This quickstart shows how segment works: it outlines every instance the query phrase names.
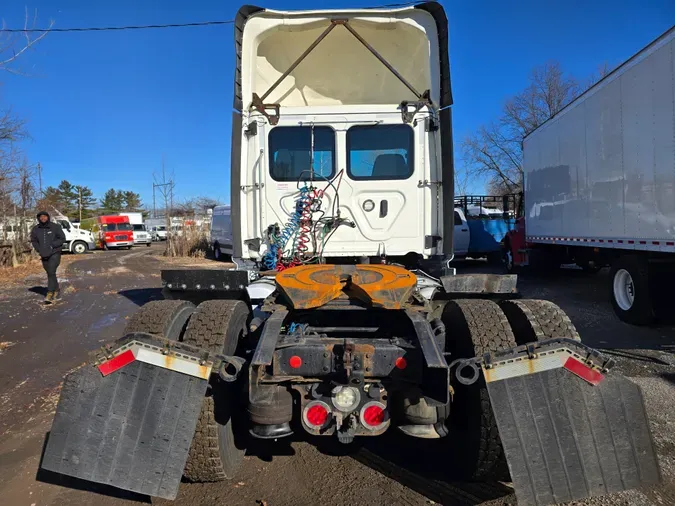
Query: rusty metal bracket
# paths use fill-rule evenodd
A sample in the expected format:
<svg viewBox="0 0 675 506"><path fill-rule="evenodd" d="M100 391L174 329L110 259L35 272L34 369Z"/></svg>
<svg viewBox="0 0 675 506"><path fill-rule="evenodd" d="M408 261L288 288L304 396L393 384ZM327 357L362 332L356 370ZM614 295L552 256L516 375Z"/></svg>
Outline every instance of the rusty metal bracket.
<svg viewBox="0 0 675 506"><path fill-rule="evenodd" d="M255 93L253 93L252 98L252 103L251 107L255 109L263 115L268 121L270 125L277 125L279 120L280 112L280 104L265 104L262 98ZM270 110L273 110L273 113L269 113Z"/></svg>
<svg viewBox="0 0 675 506"><path fill-rule="evenodd" d="M399 107L401 111L402 119L404 123L411 123L418 112L425 107L431 107L432 103L430 97L430 91L426 90L422 95L418 95L419 101L402 101ZM411 112L410 108L414 109Z"/></svg>

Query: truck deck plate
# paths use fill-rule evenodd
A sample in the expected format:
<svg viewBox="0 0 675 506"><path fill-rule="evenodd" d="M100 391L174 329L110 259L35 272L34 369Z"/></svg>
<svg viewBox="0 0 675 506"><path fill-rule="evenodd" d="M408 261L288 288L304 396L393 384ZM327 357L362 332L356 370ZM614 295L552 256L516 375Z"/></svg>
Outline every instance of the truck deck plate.
<svg viewBox="0 0 675 506"><path fill-rule="evenodd" d="M661 476L640 388L628 379L617 375L608 375L595 386L564 367L557 368L509 377L487 383L492 404L519 505L524 506L538 506L570 501L659 483Z"/></svg>
<svg viewBox="0 0 675 506"><path fill-rule="evenodd" d="M105 377L95 367L85 366L66 377L41 465L46 470L135 492L173 500L177 493L207 386L206 380L136 361Z"/></svg>

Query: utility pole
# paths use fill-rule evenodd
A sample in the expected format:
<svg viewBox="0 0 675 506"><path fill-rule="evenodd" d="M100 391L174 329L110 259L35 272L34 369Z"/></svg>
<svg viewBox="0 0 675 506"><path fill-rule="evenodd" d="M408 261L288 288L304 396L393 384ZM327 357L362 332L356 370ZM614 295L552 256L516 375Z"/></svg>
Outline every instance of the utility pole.
<svg viewBox="0 0 675 506"><path fill-rule="evenodd" d="M43 194L42 187L42 171L40 162L37 163L37 168L39 183L39 190L41 195Z"/></svg>
<svg viewBox="0 0 675 506"><path fill-rule="evenodd" d="M82 207L83 209L82 202L82 187L80 186L78 186L79 204L79 218L80 224L82 221Z"/></svg>

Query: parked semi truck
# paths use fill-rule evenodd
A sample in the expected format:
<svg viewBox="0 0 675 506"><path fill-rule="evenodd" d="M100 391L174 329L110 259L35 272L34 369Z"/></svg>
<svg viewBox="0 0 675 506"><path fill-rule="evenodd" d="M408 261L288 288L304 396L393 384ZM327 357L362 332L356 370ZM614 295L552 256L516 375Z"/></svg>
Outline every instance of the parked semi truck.
<svg viewBox="0 0 675 506"><path fill-rule="evenodd" d="M613 370L611 360L582 344L572 322L551 302L517 299L515 275L460 275L451 270L453 221L443 219L454 210L448 24L442 5L430 2L401 8L279 12L251 6L241 7L235 21L236 74L232 131L231 214L233 269L162 270L164 300L149 302L131 317L121 338L93 353L91 361L66 376L41 465L47 470L148 495L175 499L181 480L212 481L236 478L246 450L256 439L270 454L299 432L346 444L392 431L420 440L419 458L428 458L424 439L434 439L454 477L512 479L520 505L542 505L657 483L661 476L639 387Z"/></svg>
<svg viewBox="0 0 675 506"><path fill-rule="evenodd" d="M592 87L524 139L524 214L517 229L506 241L507 265L556 268L565 263L575 263L590 272L607 266L611 268L608 291L615 312L621 320L635 324L648 324L654 321L657 306L664 297L671 301L664 306L673 307L672 283L675 273L675 73L673 61L675 50L675 28L672 28Z"/></svg>

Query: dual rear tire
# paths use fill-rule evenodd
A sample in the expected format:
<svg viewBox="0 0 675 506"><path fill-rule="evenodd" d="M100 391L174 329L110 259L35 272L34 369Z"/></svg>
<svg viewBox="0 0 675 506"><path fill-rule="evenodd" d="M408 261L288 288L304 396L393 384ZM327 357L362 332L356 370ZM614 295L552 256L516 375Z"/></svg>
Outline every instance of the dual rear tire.
<svg viewBox="0 0 675 506"><path fill-rule="evenodd" d="M566 314L556 305L548 301L534 300L522 300L504 301L500 304L483 299L450 300L444 307L442 318L447 330L446 352L450 354L450 360L479 356L487 352L494 352L530 342L554 338L569 338L580 340L578 332ZM451 466L453 476L462 479L485 479L508 480L509 474L495 416L491 406L486 384L482 376L476 383L466 386L453 381L454 397L448 422L450 434L444 441L448 452L455 459L456 465Z"/></svg>
<svg viewBox="0 0 675 506"><path fill-rule="evenodd" d="M240 342L246 334L250 320L250 312L247 304L241 301L225 300L211 300L201 303L197 308L193 303L177 300L162 300L147 303L130 319L124 333L143 332L176 341L181 341L209 351L226 355L234 355ZM238 407L240 382L226 383L213 374L199 417L184 471L184 477L193 482L212 482L232 478L241 464L245 453L245 430L239 426L244 422L236 414L246 412Z"/></svg>

